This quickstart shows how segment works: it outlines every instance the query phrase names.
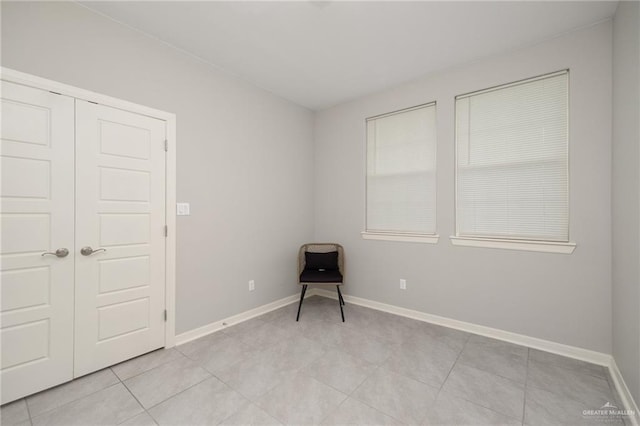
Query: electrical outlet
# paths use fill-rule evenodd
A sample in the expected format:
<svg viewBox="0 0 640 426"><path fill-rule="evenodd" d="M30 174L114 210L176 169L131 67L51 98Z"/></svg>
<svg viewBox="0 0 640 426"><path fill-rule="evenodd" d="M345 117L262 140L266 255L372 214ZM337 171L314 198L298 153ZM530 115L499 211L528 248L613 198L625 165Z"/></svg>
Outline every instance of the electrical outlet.
<svg viewBox="0 0 640 426"><path fill-rule="evenodd" d="M255 289L255 282L254 280L250 280L249 283L249 291L254 291Z"/></svg>
<svg viewBox="0 0 640 426"><path fill-rule="evenodd" d="M405 290L406 290L406 279L400 279L400 289Z"/></svg>

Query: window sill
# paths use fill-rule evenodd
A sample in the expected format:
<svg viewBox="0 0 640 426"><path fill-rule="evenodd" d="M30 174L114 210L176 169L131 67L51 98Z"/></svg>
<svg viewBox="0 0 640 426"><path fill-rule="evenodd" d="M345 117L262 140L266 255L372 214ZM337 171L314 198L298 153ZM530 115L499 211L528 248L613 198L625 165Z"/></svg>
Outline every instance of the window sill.
<svg viewBox="0 0 640 426"><path fill-rule="evenodd" d="M437 244L439 240L439 235L435 234L429 235L424 234L396 233L390 233L374 232L362 231L361 235L363 239L388 241L405 242L423 243L432 244Z"/></svg>
<svg viewBox="0 0 640 426"><path fill-rule="evenodd" d="M462 237L451 236L450 239L453 245L473 247L495 248L500 249L528 251L567 254L571 254L575 249L576 243L553 242L526 240L516 240L500 239L484 238Z"/></svg>

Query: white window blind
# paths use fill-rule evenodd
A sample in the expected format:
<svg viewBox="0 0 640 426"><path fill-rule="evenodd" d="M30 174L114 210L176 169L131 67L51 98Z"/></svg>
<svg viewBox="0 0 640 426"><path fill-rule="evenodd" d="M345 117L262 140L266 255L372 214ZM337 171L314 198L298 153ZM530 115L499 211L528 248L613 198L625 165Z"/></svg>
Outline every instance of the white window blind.
<svg viewBox="0 0 640 426"><path fill-rule="evenodd" d="M564 71L516 83L456 97L456 216L457 236L556 241L568 241L568 72Z"/></svg>
<svg viewBox="0 0 640 426"><path fill-rule="evenodd" d="M426 234L435 234L436 195L435 184L436 136L436 118L435 103L425 105L372 118L367 120L367 165L366 188L366 231L371 232Z"/></svg>

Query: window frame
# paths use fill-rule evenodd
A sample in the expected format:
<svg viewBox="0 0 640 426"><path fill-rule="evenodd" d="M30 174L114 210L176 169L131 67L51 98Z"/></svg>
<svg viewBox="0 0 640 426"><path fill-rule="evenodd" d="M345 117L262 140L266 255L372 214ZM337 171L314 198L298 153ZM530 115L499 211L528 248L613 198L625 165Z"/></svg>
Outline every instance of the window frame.
<svg viewBox="0 0 640 426"><path fill-rule="evenodd" d="M450 240L453 245L460 246L491 248L567 254L572 254L576 247L576 243L571 241L571 197L570 184L571 176L570 169L571 113L570 90L571 86L570 69L567 68L494 86L461 94L454 97L454 212L454 235L450 236ZM458 169L458 100L493 91L504 89L561 75L567 75L567 132L566 149L567 155L566 159L567 181L567 240L538 239L531 237L527 238L509 237L490 235L465 235L460 233L458 215L458 186L459 182Z"/></svg>
<svg viewBox="0 0 640 426"><path fill-rule="evenodd" d="M438 113L437 100L432 101L393 111L372 116L366 117L364 121L365 126L364 157L364 229L361 233L361 238L368 240L375 240L420 243L437 244L439 240L439 236L437 232L438 195L437 184L437 171L438 167L437 154ZM369 151L368 146L369 137L367 127L369 121L420 109L429 107L434 107L434 122L436 137L433 154L434 158L433 166L434 192L433 197L435 202L434 209L434 233L425 233L394 231L372 230L368 229L368 165L368 155Z"/></svg>

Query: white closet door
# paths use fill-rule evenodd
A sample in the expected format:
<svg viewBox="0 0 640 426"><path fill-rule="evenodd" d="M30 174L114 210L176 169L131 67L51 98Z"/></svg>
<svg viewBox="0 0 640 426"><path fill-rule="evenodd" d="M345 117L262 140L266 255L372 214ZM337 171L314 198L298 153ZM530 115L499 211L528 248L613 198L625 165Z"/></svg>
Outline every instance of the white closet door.
<svg viewBox="0 0 640 426"><path fill-rule="evenodd" d="M73 375L74 207L74 102L72 98L2 81L1 112L1 200L0 221L2 234L0 248L1 276L0 318L1 368L1 402L5 403L72 379Z"/></svg>
<svg viewBox="0 0 640 426"><path fill-rule="evenodd" d="M93 103L76 100L76 223L75 346L74 375L77 377L124 360L164 346L165 272L165 122L160 120Z"/></svg>

